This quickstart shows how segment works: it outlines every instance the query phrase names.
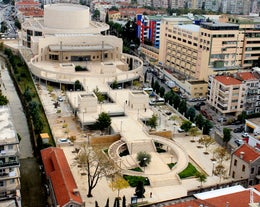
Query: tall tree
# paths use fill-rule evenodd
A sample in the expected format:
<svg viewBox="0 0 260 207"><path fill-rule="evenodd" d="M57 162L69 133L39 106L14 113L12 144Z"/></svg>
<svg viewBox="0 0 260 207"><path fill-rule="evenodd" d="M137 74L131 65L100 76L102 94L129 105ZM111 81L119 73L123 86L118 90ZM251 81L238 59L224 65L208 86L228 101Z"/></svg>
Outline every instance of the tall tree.
<svg viewBox="0 0 260 207"><path fill-rule="evenodd" d="M92 192L92 191L96 186L99 181L102 177L108 177L114 174L118 171L112 160L108 159L104 154L100 148L96 147L89 148L87 145L81 145L79 153L75 156L75 160L73 164L76 166L80 166L81 170L85 171L87 175L88 190L87 197L93 197Z"/></svg>
<svg viewBox="0 0 260 207"><path fill-rule="evenodd" d="M214 152L214 157L221 166L224 160L225 161L226 161L230 159L230 156L226 149L222 147L219 147L215 149Z"/></svg>
<svg viewBox="0 0 260 207"><path fill-rule="evenodd" d="M197 125L199 129L203 129L202 128L204 124L205 120L201 114L198 114L195 118L196 127Z"/></svg>
<svg viewBox="0 0 260 207"><path fill-rule="evenodd" d="M143 181L138 181L135 191L135 196L136 194L137 198L143 198L144 196L145 190Z"/></svg>
<svg viewBox="0 0 260 207"><path fill-rule="evenodd" d="M102 132L103 130L108 128L109 126L110 128L111 123L111 119L109 115L107 113L103 112L100 114L99 115L99 116L95 124Z"/></svg>
<svg viewBox="0 0 260 207"><path fill-rule="evenodd" d="M196 113L196 111L194 107L190 107L187 111L186 117L192 122L194 121Z"/></svg>
<svg viewBox="0 0 260 207"><path fill-rule="evenodd" d="M187 109L187 105L186 100L181 100L179 107L179 111L181 114L186 113Z"/></svg>
<svg viewBox="0 0 260 207"><path fill-rule="evenodd" d="M182 122L181 129L182 129L186 132L187 132L191 129L192 123L190 121L186 120Z"/></svg>
<svg viewBox="0 0 260 207"><path fill-rule="evenodd" d="M199 135L200 133L197 127L191 127L189 130L190 137L191 135L193 138L193 142L195 138L195 137Z"/></svg>
<svg viewBox="0 0 260 207"><path fill-rule="evenodd" d="M142 167L146 167L151 161L151 155L149 153L142 151L138 153L137 156L137 161L138 161L140 166Z"/></svg>
<svg viewBox="0 0 260 207"><path fill-rule="evenodd" d="M199 143L204 145L206 149L206 153L208 148L211 144L215 143L215 139L214 139L208 135L204 135L199 139Z"/></svg>
<svg viewBox="0 0 260 207"><path fill-rule="evenodd" d="M116 176L112 177L111 182L110 180L109 186L114 192L116 189L118 194L117 197L120 197L120 190L125 189L123 188L127 188L129 187L129 183L124 178L119 175L114 175Z"/></svg>
<svg viewBox="0 0 260 207"><path fill-rule="evenodd" d="M158 127L158 123L157 120L158 122L158 117L157 116L153 114L151 118L147 121L147 125L151 127L151 129L156 129L157 125Z"/></svg>
<svg viewBox="0 0 260 207"><path fill-rule="evenodd" d="M226 144L230 141L231 137L231 130L228 128L223 128L223 142Z"/></svg>
<svg viewBox="0 0 260 207"><path fill-rule="evenodd" d="M203 134L205 135L209 135L210 131L210 130L213 126L211 122L210 121L206 119L203 126Z"/></svg>

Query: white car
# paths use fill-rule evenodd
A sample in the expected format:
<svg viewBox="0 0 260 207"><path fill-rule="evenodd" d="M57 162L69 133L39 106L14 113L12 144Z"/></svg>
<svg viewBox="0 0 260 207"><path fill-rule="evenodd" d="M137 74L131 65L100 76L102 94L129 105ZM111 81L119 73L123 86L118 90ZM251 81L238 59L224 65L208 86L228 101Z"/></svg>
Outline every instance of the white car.
<svg viewBox="0 0 260 207"><path fill-rule="evenodd" d="M73 143L67 138L59 138L58 141L59 144L66 144L73 145Z"/></svg>
<svg viewBox="0 0 260 207"><path fill-rule="evenodd" d="M63 100L62 96L58 96L57 100L60 102L64 101Z"/></svg>
<svg viewBox="0 0 260 207"><path fill-rule="evenodd" d="M177 130L180 134L181 133L185 131L181 128L177 128L179 129Z"/></svg>

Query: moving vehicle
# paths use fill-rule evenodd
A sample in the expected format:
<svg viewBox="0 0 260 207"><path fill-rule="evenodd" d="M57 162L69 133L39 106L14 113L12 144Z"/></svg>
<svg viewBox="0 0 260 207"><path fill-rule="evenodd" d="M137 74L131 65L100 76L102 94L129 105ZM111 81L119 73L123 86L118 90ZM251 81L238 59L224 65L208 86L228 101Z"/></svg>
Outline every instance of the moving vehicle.
<svg viewBox="0 0 260 207"><path fill-rule="evenodd" d="M165 99L163 98L157 98L159 99L151 100L150 99L149 105L164 105L165 103Z"/></svg>

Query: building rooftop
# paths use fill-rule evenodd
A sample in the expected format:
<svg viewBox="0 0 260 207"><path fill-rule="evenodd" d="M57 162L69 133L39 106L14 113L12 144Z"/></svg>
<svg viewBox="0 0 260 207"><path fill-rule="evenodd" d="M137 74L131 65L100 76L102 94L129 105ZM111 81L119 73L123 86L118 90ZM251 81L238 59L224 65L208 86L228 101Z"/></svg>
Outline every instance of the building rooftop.
<svg viewBox="0 0 260 207"><path fill-rule="evenodd" d="M11 116L11 113L8 107L6 106L1 106L0 109L0 129L1 133L0 138L0 143L4 142L5 143L15 143L18 141L16 137L16 133Z"/></svg>
<svg viewBox="0 0 260 207"><path fill-rule="evenodd" d="M237 147L237 150L235 150L234 155L238 156L236 157L241 157L241 154L243 154L243 157L241 159L248 163L252 161L254 161L259 158L260 154L260 152L255 149L247 144L245 144L241 145L238 149Z"/></svg>
<svg viewBox="0 0 260 207"><path fill-rule="evenodd" d="M250 189L246 189L246 190L239 192L237 192L220 196L212 198L206 199L207 202L214 205L216 207L221 207L225 206L232 207L237 207L239 206L244 207L249 206L250 200ZM253 190L252 194L254 199L254 202L260 202L260 194L258 191L254 190Z"/></svg>
<svg viewBox="0 0 260 207"><path fill-rule="evenodd" d="M182 29L194 32L199 32L200 28L200 26L193 24L185 24L183 25L177 25L177 28L178 26L181 30Z"/></svg>
<svg viewBox="0 0 260 207"><path fill-rule="evenodd" d="M81 205L82 204L82 200L80 195L79 192L75 193L75 190L77 190L77 186L67 161L64 153L62 149L53 147L51 147L41 150L41 154L44 167L47 178L50 178L53 187L56 200L58 205L63 206L69 202L72 201L77 203Z"/></svg>
<svg viewBox="0 0 260 207"><path fill-rule="evenodd" d="M238 76L239 77L243 80L257 80L257 79L252 72L241 72L237 73Z"/></svg>
<svg viewBox="0 0 260 207"><path fill-rule="evenodd" d="M239 80L229 76L215 76L214 78L218 81L225 85L237 85L242 83L243 82Z"/></svg>

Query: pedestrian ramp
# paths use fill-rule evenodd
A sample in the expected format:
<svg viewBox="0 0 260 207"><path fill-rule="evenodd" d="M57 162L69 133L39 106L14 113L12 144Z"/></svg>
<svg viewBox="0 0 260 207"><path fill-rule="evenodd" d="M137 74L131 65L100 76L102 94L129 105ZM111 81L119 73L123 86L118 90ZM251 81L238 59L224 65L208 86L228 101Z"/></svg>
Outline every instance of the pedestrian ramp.
<svg viewBox="0 0 260 207"><path fill-rule="evenodd" d="M136 154L140 152L148 152L146 153L154 152L156 151L155 144L154 146L153 140L137 140L139 141L129 142L127 144L129 151L129 153L133 155L134 154Z"/></svg>

